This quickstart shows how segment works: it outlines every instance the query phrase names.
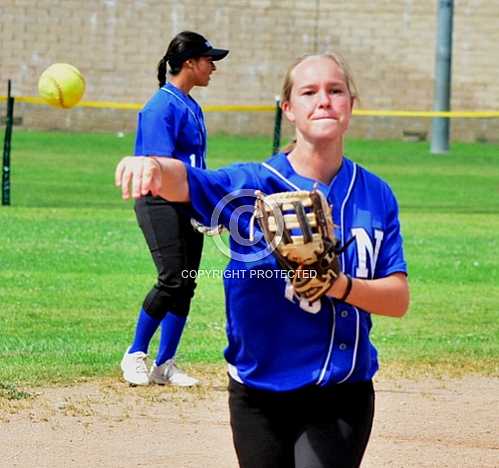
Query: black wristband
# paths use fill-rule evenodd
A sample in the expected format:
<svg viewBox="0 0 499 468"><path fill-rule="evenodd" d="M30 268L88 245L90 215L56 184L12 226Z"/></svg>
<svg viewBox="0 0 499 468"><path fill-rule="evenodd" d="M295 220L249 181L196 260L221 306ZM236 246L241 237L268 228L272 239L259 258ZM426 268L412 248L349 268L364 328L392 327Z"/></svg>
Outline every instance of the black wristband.
<svg viewBox="0 0 499 468"><path fill-rule="evenodd" d="M347 279L347 285L345 289L345 291L343 295L339 300L342 302L344 302L348 297L351 291L352 287L352 279L350 275L346 274L345 275Z"/></svg>

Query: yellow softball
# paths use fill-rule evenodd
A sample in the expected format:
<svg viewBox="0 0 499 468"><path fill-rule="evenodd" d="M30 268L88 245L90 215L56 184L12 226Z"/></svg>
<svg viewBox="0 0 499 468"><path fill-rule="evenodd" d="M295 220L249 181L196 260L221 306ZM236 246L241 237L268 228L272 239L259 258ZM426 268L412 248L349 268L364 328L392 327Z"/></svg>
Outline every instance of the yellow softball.
<svg viewBox="0 0 499 468"><path fill-rule="evenodd" d="M70 108L74 106L79 102L83 95L85 90L85 80L83 76L76 67L65 63L55 63L48 67L41 75L38 82L38 88L39 94L47 104L61 108Z"/></svg>

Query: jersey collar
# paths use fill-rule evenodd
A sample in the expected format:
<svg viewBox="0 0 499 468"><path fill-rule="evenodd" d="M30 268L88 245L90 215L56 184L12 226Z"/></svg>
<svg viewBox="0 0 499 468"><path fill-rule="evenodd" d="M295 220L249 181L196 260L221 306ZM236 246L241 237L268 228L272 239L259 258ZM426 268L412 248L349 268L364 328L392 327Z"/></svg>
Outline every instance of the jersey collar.
<svg viewBox="0 0 499 468"><path fill-rule="evenodd" d="M183 100L185 100L188 98L188 94L187 94L179 88L170 82L166 82L163 88L173 93L177 96Z"/></svg>
<svg viewBox="0 0 499 468"><path fill-rule="evenodd" d="M278 153L265 162L270 165L293 184L304 190L312 190L316 183L321 191L329 198L334 194L335 199L342 199L346 196L353 174L353 169L354 163L343 155L342 163L338 172L329 184L297 174L291 165L289 161L286 153Z"/></svg>

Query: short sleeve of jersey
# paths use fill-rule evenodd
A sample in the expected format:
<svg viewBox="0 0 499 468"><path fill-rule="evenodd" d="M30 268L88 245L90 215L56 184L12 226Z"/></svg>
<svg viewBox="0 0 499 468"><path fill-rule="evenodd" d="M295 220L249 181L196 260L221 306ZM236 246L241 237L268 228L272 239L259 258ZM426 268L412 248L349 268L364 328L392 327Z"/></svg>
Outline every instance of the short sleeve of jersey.
<svg viewBox="0 0 499 468"><path fill-rule="evenodd" d="M258 188L255 165L251 164L239 164L216 170L204 170L186 165L189 187L190 201L197 220L208 226L214 226L220 224L228 227L233 212L241 206L254 206L254 188Z"/></svg>
<svg viewBox="0 0 499 468"><path fill-rule="evenodd" d="M375 275L376 278L382 278L398 272L402 272L407 274L407 264L404 257L403 248L403 241L400 229L398 203L393 193L389 187L385 185L384 199L386 210L386 221L383 242L380 252Z"/></svg>
<svg viewBox="0 0 499 468"><path fill-rule="evenodd" d="M142 155L173 156L181 128L185 113L171 102L166 101L157 103L153 106L147 105L138 115L138 121L135 148L135 155Z"/></svg>

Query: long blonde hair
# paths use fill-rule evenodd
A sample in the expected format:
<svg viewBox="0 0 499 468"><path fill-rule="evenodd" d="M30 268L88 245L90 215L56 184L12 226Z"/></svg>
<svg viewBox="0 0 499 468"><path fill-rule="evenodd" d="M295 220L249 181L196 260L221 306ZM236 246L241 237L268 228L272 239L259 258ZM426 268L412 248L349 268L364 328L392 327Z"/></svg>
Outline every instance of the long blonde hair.
<svg viewBox="0 0 499 468"><path fill-rule="evenodd" d="M328 53L316 54L311 54L305 55L299 58L289 67L285 76L281 92L281 96L280 98L281 104L290 100L291 93L293 85L293 77L292 75L295 68L301 63L307 59L313 57L327 58L336 63L344 75L348 91L350 95L353 99L358 100L358 90L355 84L352 73L346 61L339 53L333 52L326 52ZM296 138L282 149L283 152L288 153L293 150L296 144Z"/></svg>

